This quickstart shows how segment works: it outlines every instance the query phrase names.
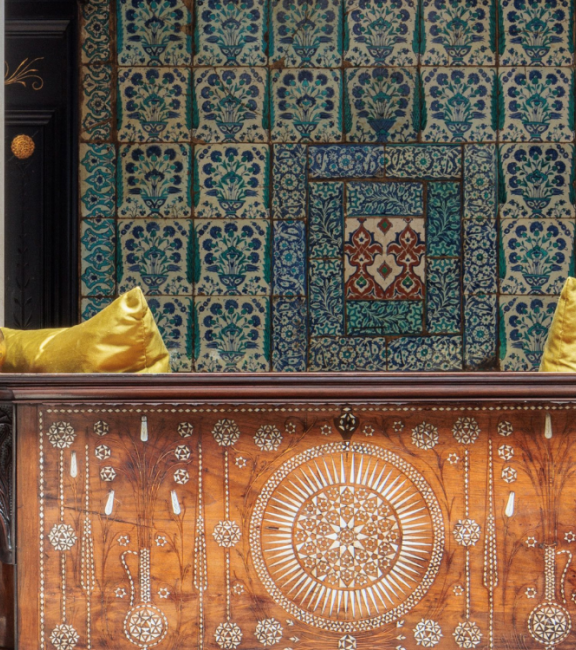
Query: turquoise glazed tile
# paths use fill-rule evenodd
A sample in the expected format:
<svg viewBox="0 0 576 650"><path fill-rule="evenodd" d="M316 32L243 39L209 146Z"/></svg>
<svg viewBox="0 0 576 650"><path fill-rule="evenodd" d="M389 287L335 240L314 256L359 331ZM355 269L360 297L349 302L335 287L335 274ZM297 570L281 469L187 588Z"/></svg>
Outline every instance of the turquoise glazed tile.
<svg viewBox="0 0 576 650"><path fill-rule="evenodd" d="M117 39L118 63L122 66L183 66L191 63L191 38L186 28L191 24L191 14L183 0L117 0Z"/></svg>
<svg viewBox="0 0 576 650"><path fill-rule="evenodd" d="M367 372L386 371L386 339L377 337L355 338L330 337L332 338L314 338L310 341L309 364L309 371L314 372L324 371Z"/></svg>
<svg viewBox="0 0 576 650"><path fill-rule="evenodd" d="M497 293L497 225L495 220L478 218L464 221L463 227L464 231L464 274L463 285L465 294Z"/></svg>
<svg viewBox="0 0 576 650"><path fill-rule="evenodd" d="M424 0L423 9L424 41L421 45L422 55L421 61L423 65L493 65L495 61L496 37L496 4L494 0Z"/></svg>
<svg viewBox="0 0 576 650"><path fill-rule="evenodd" d="M390 177L411 179L416 178L430 180L448 180L459 179L462 173L462 153L460 145L417 145L390 145L385 148L385 163L386 175Z"/></svg>
<svg viewBox="0 0 576 650"><path fill-rule="evenodd" d="M306 292L306 230L304 221L278 221L274 223L273 244L273 268L274 272L273 295L278 296L304 296Z"/></svg>
<svg viewBox="0 0 576 650"><path fill-rule="evenodd" d="M190 372L192 368L192 338L193 316L193 303L192 298L164 297L148 297L147 302L170 356L170 364L172 372Z"/></svg>
<svg viewBox="0 0 576 650"><path fill-rule="evenodd" d="M344 335L344 303L343 268L341 259L330 259L328 260L310 260L309 267L309 298L310 332L311 336Z"/></svg>
<svg viewBox="0 0 576 650"><path fill-rule="evenodd" d="M115 191L116 187L115 178L116 156L114 145L106 144L80 144L80 151L80 216L84 218L103 217L113 217L115 213Z"/></svg>
<svg viewBox="0 0 576 650"><path fill-rule="evenodd" d="M280 62L287 67L318 67L323 68L340 66L342 61L342 0L270 0L271 8L271 24L269 50L271 64Z"/></svg>
<svg viewBox="0 0 576 650"><path fill-rule="evenodd" d="M386 0L345 0L346 17L345 32L345 60L353 66L396 65L415 65L418 59L419 3L415 0L397 0L393 2Z"/></svg>
<svg viewBox="0 0 576 650"><path fill-rule="evenodd" d="M110 21L110 9L109 0L90 0L92 1L80 5L80 31L81 53L81 63L86 64L109 62L111 56Z"/></svg>
<svg viewBox="0 0 576 650"><path fill-rule="evenodd" d="M308 254L310 258L320 258L341 257L343 250L344 219L343 208L344 184L335 182L329 183L317 183L311 184L309 202L309 247Z"/></svg>
<svg viewBox="0 0 576 650"><path fill-rule="evenodd" d="M306 146L295 144L287 145L274 145L273 150L274 161L273 166L273 177L272 214L273 219L293 219L306 218L306 196L307 186L306 175L307 155Z"/></svg>
<svg viewBox="0 0 576 650"><path fill-rule="evenodd" d="M195 370L199 372L264 372L269 370L270 318L268 298L239 297L226 297L195 298L194 310Z"/></svg>
<svg viewBox="0 0 576 650"><path fill-rule="evenodd" d="M88 320L97 314L103 309L112 303L113 299L112 297L90 297L81 299L81 322Z"/></svg>
<svg viewBox="0 0 576 650"><path fill-rule="evenodd" d="M463 174L464 180L464 219L475 218L496 218L498 207L498 186L497 182L498 176L498 159L496 146L490 144L484 145L472 144L464 146L464 170Z"/></svg>
<svg viewBox="0 0 576 650"><path fill-rule="evenodd" d="M260 220L241 221L240 220L195 220L195 295L265 295L269 293L270 279L270 240L269 222Z"/></svg>
<svg viewBox="0 0 576 650"><path fill-rule="evenodd" d="M80 77L81 97L80 102L80 140L95 142L102 142L110 139L112 132L112 68L108 65L81 66Z"/></svg>
<svg viewBox="0 0 576 650"><path fill-rule="evenodd" d="M307 321L306 298L302 297L277 297L272 299L272 371L277 372L302 372L307 370Z"/></svg>
<svg viewBox="0 0 576 650"><path fill-rule="evenodd" d="M423 314L423 302L414 300L390 300L386 301L366 300L349 300L346 304L346 312L347 332L348 336L372 336L376 335L383 336L407 334L417 334L422 333Z"/></svg>
<svg viewBox="0 0 576 650"><path fill-rule="evenodd" d="M187 69L153 67L155 68L121 68L118 74L118 138L120 142L169 142L186 141L190 139L190 73Z"/></svg>
<svg viewBox="0 0 576 650"><path fill-rule="evenodd" d="M460 218L461 206L461 187L459 183L430 183L428 187L427 200L427 254L431 256L460 256L461 240L461 222Z"/></svg>
<svg viewBox="0 0 576 650"><path fill-rule="evenodd" d="M186 218L191 216L191 149L189 145L177 144L122 145L119 149L118 205L118 217L131 219L144 217L163 218Z"/></svg>
<svg viewBox="0 0 576 650"><path fill-rule="evenodd" d="M570 15L574 10L571 0L521 0L501 0L500 8L502 25L499 36L501 52L500 65L507 66L538 65L553 66L570 66L573 61L573 49L571 29L572 25Z"/></svg>
<svg viewBox="0 0 576 650"><path fill-rule="evenodd" d="M112 296L115 289L115 272L114 261L116 244L114 219L95 219L83 220L81 224L81 291L83 296Z"/></svg>
<svg viewBox="0 0 576 650"><path fill-rule="evenodd" d="M271 136L272 140L279 143L294 142L320 142L339 141L342 136L341 101L341 74L339 70L325 69L287 69L273 70L271 74L271 107L272 113Z"/></svg>
<svg viewBox="0 0 576 650"><path fill-rule="evenodd" d="M415 91L416 86L415 69L401 68L356 68L346 70L346 91L344 107L344 117L346 137L347 142L408 142L416 140L420 126L420 105L418 95Z"/></svg>
<svg viewBox="0 0 576 650"><path fill-rule="evenodd" d="M195 151L194 182L195 210L195 218L269 218L269 147L265 145L246 145L226 144L222 145L196 146Z"/></svg>
<svg viewBox="0 0 576 650"><path fill-rule="evenodd" d="M496 76L493 69L476 67L440 68L424 69L422 73L423 89L425 96L425 105L426 125L423 130L422 137L425 142L487 142L496 140L497 118L496 112L497 94Z"/></svg>
<svg viewBox="0 0 576 650"><path fill-rule="evenodd" d="M500 139L504 142L572 142L574 138L574 102L573 73L570 69L550 68L510 68L500 73L502 100L500 108Z"/></svg>
<svg viewBox="0 0 576 650"><path fill-rule="evenodd" d="M327 145L323 146L311 146L308 151L309 161L309 172L311 179L331 179L355 177L365 178L381 176L384 172L384 150L382 146L362 145Z"/></svg>
<svg viewBox="0 0 576 650"><path fill-rule="evenodd" d="M500 212L502 218L518 218L522 217L539 218L574 218L574 207L572 182L574 171L574 148L572 144L532 144L501 145L500 150L502 176L500 198L501 205Z"/></svg>
<svg viewBox="0 0 576 650"><path fill-rule="evenodd" d="M145 293L150 296L163 295L192 295L192 251L191 222L184 220L161 220L121 220L118 225L118 237L119 247L117 276L120 294L136 286L141 286Z"/></svg>
<svg viewBox="0 0 576 650"><path fill-rule="evenodd" d="M499 350L500 370L505 371L535 371L539 368L547 336L558 301L558 297L502 296L499 300L499 312L501 337Z"/></svg>
<svg viewBox="0 0 576 650"><path fill-rule="evenodd" d="M346 205L347 216L352 217L379 216L422 216L424 208L424 189L422 183L409 183L393 182L383 183L361 182L350 182L348 186Z"/></svg>
<svg viewBox="0 0 576 650"><path fill-rule="evenodd" d="M454 334L460 332L462 320L461 307L461 279L460 260L456 258L446 258L442 259L429 259L427 273L427 299L426 320L428 332L434 334Z"/></svg>
<svg viewBox="0 0 576 650"><path fill-rule="evenodd" d="M497 296L480 294L464 297L464 306L465 325L464 334L464 370L489 370L494 369L496 361L496 347L498 331L497 324Z"/></svg>
<svg viewBox="0 0 576 650"><path fill-rule="evenodd" d="M544 294L548 295L559 294L568 276L574 273L573 253L574 249L574 222L565 220L541 219L513 219L501 221L500 254L500 294Z"/></svg>
<svg viewBox="0 0 576 650"><path fill-rule="evenodd" d="M388 371L419 371L423 372L440 371L453 371L462 370L462 339L458 336L431 336L427 337L405 337L391 340L388 345Z"/></svg>
<svg viewBox="0 0 576 650"><path fill-rule="evenodd" d="M193 137L206 143L235 142L259 143L268 140L269 113L268 102L268 73L265 69L253 68L210 68L194 70L193 93Z"/></svg>
<svg viewBox="0 0 576 650"><path fill-rule="evenodd" d="M194 64L198 66L263 66L267 64L266 45L264 36L266 23L266 8L263 0L195 0L195 47Z"/></svg>

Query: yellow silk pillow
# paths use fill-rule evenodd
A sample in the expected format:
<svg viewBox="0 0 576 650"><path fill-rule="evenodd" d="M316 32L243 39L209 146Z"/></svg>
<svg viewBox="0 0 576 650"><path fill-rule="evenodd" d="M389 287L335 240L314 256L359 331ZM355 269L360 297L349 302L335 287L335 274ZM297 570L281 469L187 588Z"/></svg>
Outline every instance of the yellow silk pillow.
<svg viewBox="0 0 576 650"><path fill-rule="evenodd" d="M549 372L576 372L576 278L569 277L566 281L560 296L544 348L540 371Z"/></svg>
<svg viewBox="0 0 576 650"><path fill-rule="evenodd" d="M169 355L141 289L138 287L124 294L89 320L74 327L25 331L2 328L6 344L6 356L2 372L26 373L170 373Z"/></svg>

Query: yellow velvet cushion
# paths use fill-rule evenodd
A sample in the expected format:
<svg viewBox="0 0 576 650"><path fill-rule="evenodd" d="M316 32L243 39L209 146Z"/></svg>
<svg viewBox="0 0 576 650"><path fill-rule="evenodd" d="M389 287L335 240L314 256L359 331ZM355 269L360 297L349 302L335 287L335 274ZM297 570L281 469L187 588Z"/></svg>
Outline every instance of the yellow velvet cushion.
<svg viewBox="0 0 576 650"><path fill-rule="evenodd" d="M74 327L25 331L2 328L6 344L6 356L2 372L31 373L170 373L169 355L141 289L135 288L121 296L91 319Z"/></svg>
<svg viewBox="0 0 576 650"><path fill-rule="evenodd" d="M550 372L576 372L576 278L569 277L563 287L547 338L539 371Z"/></svg>

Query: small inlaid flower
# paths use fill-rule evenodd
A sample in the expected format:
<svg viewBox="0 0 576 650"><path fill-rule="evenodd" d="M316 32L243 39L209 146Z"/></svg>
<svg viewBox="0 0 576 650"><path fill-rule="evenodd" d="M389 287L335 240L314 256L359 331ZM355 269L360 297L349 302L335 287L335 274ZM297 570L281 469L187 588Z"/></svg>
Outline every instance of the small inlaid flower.
<svg viewBox="0 0 576 650"><path fill-rule="evenodd" d="M466 417L460 417L455 423L453 429L453 434L456 441L462 444L471 444L476 441L480 433L480 429L478 423L474 418Z"/></svg>
<svg viewBox="0 0 576 650"><path fill-rule="evenodd" d="M455 596L459 597L463 595L464 593L464 589L462 585L458 584L457 584L453 586L453 592Z"/></svg>
<svg viewBox="0 0 576 650"><path fill-rule="evenodd" d="M281 433L277 427L273 425L262 425L257 431L254 437L255 444L263 451L274 451L278 449L282 441L282 437Z"/></svg>
<svg viewBox="0 0 576 650"><path fill-rule="evenodd" d="M511 423L507 421L500 421L497 428L499 435L506 437L511 435L513 432L513 428Z"/></svg>
<svg viewBox="0 0 576 650"><path fill-rule="evenodd" d="M394 432L401 432L404 428L404 424L402 421L398 420L399 421L395 421L392 425L392 428Z"/></svg>
<svg viewBox="0 0 576 650"><path fill-rule="evenodd" d="M536 589L533 587L527 587L525 591L525 594L527 598L532 599L536 597L537 593Z"/></svg>
<svg viewBox="0 0 576 650"><path fill-rule="evenodd" d="M371 424L365 424L363 428L363 432L365 436L370 437L374 436L375 429L373 425Z"/></svg>
<svg viewBox="0 0 576 650"><path fill-rule="evenodd" d="M456 453L450 453L447 458L447 460L450 464L455 465L459 462L460 458Z"/></svg>
<svg viewBox="0 0 576 650"><path fill-rule="evenodd" d="M98 421L93 425L93 430L95 434L101 437L107 435L109 432L109 424L104 421Z"/></svg>
<svg viewBox="0 0 576 650"><path fill-rule="evenodd" d="M565 533L564 538L566 542L571 543L575 541L576 541L576 534L572 530Z"/></svg>
<svg viewBox="0 0 576 650"><path fill-rule="evenodd" d="M53 526L48 536L51 543L55 550L60 551L68 551L73 547L77 540L77 537L72 527L66 524L60 523Z"/></svg>
<svg viewBox="0 0 576 650"><path fill-rule="evenodd" d="M166 588L161 588L158 590L158 594L159 598L163 599L167 599L170 595L170 591Z"/></svg>
<svg viewBox="0 0 576 650"><path fill-rule="evenodd" d="M212 433L214 438L218 445L226 447L234 445L238 440L240 436L240 431L236 423L231 419L223 419L216 422Z"/></svg>
<svg viewBox="0 0 576 650"><path fill-rule="evenodd" d="M513 458L514 454L514 448L509 445L501 445L498 449L498 454L502 460L507 461L511 460Z"/></svg>
<svg viewBox="0 0 576 650"><path fill-rule="evenodd" d="M96 457L100 460L104 460L108 459L111 455L111 450L108 446L104 445L100 445L96 447L95 452L94 452Z"/></svg>
<svg viewBox="0 0 576 650"><path fill-rule="evenodd" d="M256 637L261 644L265 646L271 646L277 644L282 637L283 629L279 621L273 618L258 621L255 633Z"/></svg>
<svg viewBox="0 0 576 650"><path fill-rule="evenodd" d="M56 422L51 425L47 434L49 442L56 448L63 449L70 447L76 437L76 434L71 424L66 422Z"/></svg>
<svg viewBox="0 0 576 650"><path fill-rule="evenodd" d="M509 466L502 468L502 479L507 483L511 483L516 481L517 477L517 470Z"/></svg>
<svg viewBox="0 0 576 650"><path fill-rule="evenodd" d="M119 539L117 540L119 545L125 547L130 543L130 537L127 535L123 535L117 538Z"/></svg>
<svg viewBox="0 0 576 650"><path fill-rule="evenodd" d="M186 438L192 436L194 429L193 424L188 422L183 422L178 424L177 430L179 434L182 438Z"/></svg>
<svg viewBox="0 0 576 650"><path fill-rule="evenodd" d="M414 428L412 432L412 444L421 449L427 450L432 448L438 444L439 438L439 434L437 429L434 425L424 422Z"/></svg>
<svg viewBox="0 0 576 650"><path fill-rule="evenodd" d="M181 469L177 469L174 473L174 481L178 484L182 485L186 484L189 480L189 473L185 469L179 468Z"/></svg>
<svg viewBox="0 0 576 650"><path fill-rule="evenodd" d="M428 648L434 647L439 643L442 636L443 636L440 625L436 621L429 619L422 619L416 626L414 629L414 637L416 641L416 644Z"/></svg>
<svg viewBox="0 0 576 650"><path fill-rule="evenodd" d="M236 583L232 588L232 592L236 595L239 596L243 594L245 590L244 585L240 583Z"/></svg>
<svg viewBox="0 0 576 650"><path fill-rule="evenodd" d="M537 539L535 537L531 536L525 540L525 542L526 546L531 548L536 547L537 543Z"/></svg>
<svg viewBox="0 0 576 650"><path fill-rule="evenodd" d="M241 456L239 456L235 459L235 463L238 468L243 469L247 464L247 459Z"/></svg>
<svg viewBox="0 0 576 650"><path fill-rule="evenodd" d="M214 527L213 536L217 544L221 547L226 548L230 548L236 545L240 541L241 535L241 530L237 523L230 520L225 520L220 522Z"/></svg>
<svg viewBox="0 0 576 650"><path fill-rule="evenodd" d="M325 436L327 436L331 435L332 431L332 427L328 424L325 424L321 426L321 434Z"/></svg>
<svg viewBox="0 0 576 650"><path fill-rule="evenodd" d="M116 477L116 473L115 469L111 466L106 466L101 468L100 473L100 479L106 482L112 482Z"/></svg>
<svg viewBox="0 0 576 650"><path fill-rule="evenodd" d="M175 448L174 453L177 459L181 461L186 461L190 459L191 453L190 448L186 445L179 445Z"/></svg>
<svg viewBox="0 0 576 650"><path fill-rule="evenodd" d="M122 598L126 597L127 593L125 589L121 587L117 587L119 588L116 588L114 593L115 593L116 598Z"/></svg>
<svg viewBox="0 0 576 650"><path fill-rule="evenodd" d="M167 539L165 535L157 535L155 539L155 542L158 547L162 547L166 545L167 543Z"/></svg>

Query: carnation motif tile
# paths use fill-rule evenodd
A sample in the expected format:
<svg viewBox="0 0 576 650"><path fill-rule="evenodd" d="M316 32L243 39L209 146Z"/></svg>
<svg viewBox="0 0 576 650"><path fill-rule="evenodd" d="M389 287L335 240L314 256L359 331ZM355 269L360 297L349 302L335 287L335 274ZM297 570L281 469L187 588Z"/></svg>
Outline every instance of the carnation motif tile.
<svg viewBox="0 0 576 650"><path fill-rule="evenodd" d="M262 220L196 220L194 225L195 241L194 275L195 295L268 295L270 285L270 239L269 222Z"/></svg>
<svg viewBox="0 0 576 650"><path fill-rule="evenodd" d="M431 256L459 256L461 252L461 187L459 183L429 183L427 190L427 254Z"/></svg>
<svg viewBox="0 0 576 650"><path fill-rule="evenodd" d="M192 338L193 316L193 303L192 298L164 297L148 297L147 302L170 356L170 364L172 372L190 372L192 368Z"/></svg>
<svg viewBox="0 0 576 650"><path fill-rule="evenodd" d="M284 143L289 142L323 142L338 141L342 138L341 75L340 70L324 69L295 69L286 68L282 70L272 70L271 75L271 137L274 142Z"/></svg>
<svg viewBox="0 0 576 650"><path fill-rule="evenodd" d="M191 180L192 166L190 145L180 144L148 144L146 145L127 145L119 147L118 204L118 217L131 219L144 217L161 218L191 218Z"/></svg>
<svg viewBox="0 0 576 650"><path fill-rule="evenodd" d="M464 197L464 219L479 217L495 219L497 217L498 203L497 193L498 187L497 183L498 173L498 159L496 145L489 144L485 145L472 144L464 146L464 170L463 175Z"/></svg>
<svg viewBox="0 0 576 650"><path fill-rule="evenodd" d="M80 138L85 141L100 142L110 140L112 132L112 101L111 97L112 73L111 65L94 65L90 66L81 66L79 88L81 89L80 104Z"/></svg>
<svg viewBox="0 0 576 650"><path fill-rule="evenodd" d="M274 225L273 240L273 295L278 296L304 296L306 292L306 229L304 221L275 221Z"/></svg>
<svg viewBox="0 0 576 650"><path fill-rule="evenodd" d="M386 339L377 337L350 337L346 338L338 337L314 338L310 340L309 363L308 370L312 372L342 371L347 372L365 372L386 371Z"/></svg>
<svg viewBox="0 0 576 650"><path fill-rule="evenodd" d="M456 258L444 258L442 259L428 259L426 286L426 324L428 332L434 334L453 334L460 333L462 321L461 292L461 275L460 260Z"/></svg>
<svg viewBox="0 0 576 650"><path fill-rule="evenodd" d="M497 118L496 112L497 92L497 84L495 72L490 68L469 67L453 68L438 67L423 70L421 74L424 95L425 113L422 140L428 142L488 142L496 140Z"/></svg>
<svg viewBox="0 0 576 650"><path fill-rule="evenodd" d="M424 207L424 188L422 183L412 182L388 182L384 183L364 182L350 182L347 189L346 210L347 216L422 216Z"/></svg>
<svg viewBox="0 0 576 650"><path fill-rule="evenodd" d="M237 297L222 297L194 298L194 348L195 368L196 372L264 372L269 370L270 317L269 298Z"/></svg>
<svg viewBox="0 0 576 650"><path fill-rule="evenodd" d="M573 61L573 49L570 14L574 10L571 0L554 0L543 2L539 0L500 0L500 9L502 26L499 35L501 53L500 66L520 66L524 65L541 66L570 66Z"/></svg>
<svg viewBox="0 0 576 650"><path fill-rule="evenodd" d="M81 53L81 63L87 64L108 62L111 57L110 22L110 9L109 0L91 0L90 2L80 5L80 31Z"/></svg>
<svg viewBox="0 0 576 650"><path fill-rule="evenodd" d="M265 145L250 145L223 144L221 145L195 146L194 185L195 218L233 218L252 219L269 217L269 147Z"/></svg>
<svg viewBox="0 0 576 650"><path fill-rule="evenodd" d="M115 194L116 184L115 180L116 162L115 146L107 144L80 144L79 150L80 162L80 216L84 218L103 217L113 217L115 213Z"/></svg>
<svg viewBox="0 0 576 650"><path fill-rule="evenodd" d="M118 62L121 66L184 66L191 64L191 37L187 28L191 23L191 15L184 0L117 0L117 40Z"/></svg>
<svg viewBox="0 0 576 650"><path fill-rule="evenodd" d="M418 300L346 300L346 312L347 334L351 336L371 336L376 335L383 336L407 334L421 334L423 327L423 302Z"/></svg>
<svg viewBox="0 0 576 650"><path fill-rule="evenodd" d="M287 67L340 67L342 60L342 0L270 0L271 8L271 21L269 43L270 63L281 63Z"/></svg>
<svg viewBox="0 0 576 650"><path fill-rule="evenodd" d="M306 199L307 183L306 179L307 167L307 153L305 145L293 144L286 145L273 145L272 218L277 219L295 219L306 218Z"/></svg>
<svg viewBox="0 0 576 650"><path fill-rule="evenodd" d="M490 65L495 64L496 34L496 0L423 0L423 23L424 27L421 64L433 66Z"/></svg>
<svg viewBox="0 0 576 650"><path fill-rule="evenodd" d="M309 261L309 287L308 292L309 302L310 336L325 336L344 335L344 299L343 276L343 267L341 259L330 259L324 260L314 259Z"/></svg>
<svg viewBox="0 0 576 650"><path fill-rule="evenodd" d="M390 145L385 147L385 167L387 176L395 178L437 180L448 180L459 179L462 173L462 151L460 145L428 145L416 144L414 145Z"/></svg>
<svg viewBox="0 0 576 650"><path fill-rule="evenodd" d="M572 144L544 144L534 143L528 144L501 145L500 152L502 175L500 198L501 204L500 213L502 218L517 218L521 217L540 218L574 218L574 204L572 183L574 159L574 148Z"/></svg>
<svg viewBox="0 0 576 650"><path fill-rule="evenodd" d="M347 142L408 142L416 140L420 126L420 104L419 95L416 91L416 75L415 68L348 68L345 75L346 87L344 106L344 123Z"/></svg>
<svg viewBox="0 0 576 650"><path fill-rule="evenodd" d="M353 66L396 65L416 65L418 60L420 8L418 0L397 0L393 2L386 0L345 0L345 38L344 42L345 60Z"/></svg>
<svg viewBox="0 0 576 650"><path fill-rule="evenodd" d="M97 314L103 309L112 303L113 299L112 297L89 297L87 298L82 298L80 307L81 313L81 322L88 320Z"/></svg>
<svg viewBox="0 0 576 650"><path fill-rule="evenodd" d="M257 143L267 141L269 124L268 89L268 74L267 69L239 67L237 68L199 68L194 70L193 85L193 138L206 143L235 142Z"/></svg>
<svg viewBox="0 0 576 650"><path fill-rule="evenodd" d="M96 218L98 219L86 219L81 222L81 291L83 296L112 296L116 287L114 262L116 247L115 224L113 219Z"/></svg>
<svg viewBox="0 0 576 650"><path fill-rule="evenodd" d="M500 336L499 354L501 371L534 371L538 370L542 357L544 347L558 300L557 296L552 297L540 296L535 297L527 296L503 296L499 298Z"/></svg>
<svg viewBox="0 0 576 650"><path fill-rule="evenodd" d="M138 219L136 220L123 220L118 223L118 240L120 248L118 258L118 291L122 293L140 285L148 296L166 295L192 295L192 247L191 222L184 220L161 220Z"/></svg>
<svg viewBox="0 0 576 650"><path fill-rule="evenodd" d="M391 340L388 345L388 363L387 370L392 371L418 371L422 372L441 371L456 371L462 369L462 339L458 336L431 336L427 337L404 337Z"/></svg>
<svg viewBox="0 0 576 650"><path fill-rule="evenodd" d="M199 66L265 66L267 62L265 37L266 25L266 10L264 0L195 0L195 32L194 65Z"/></svg>
<svg viewBox="0 0 576 650"><path fill-rule="evenodd" d="M501 221L500 254L500 294L539 294L550 295L559 294L567 277L574 273L574 222L565 220L541 219L510 219Z"/></svg>
<svg viewBox="0 0 576 650"><path fill-rule="evenodd" d="M384 147L373 145L325 145L323 146L310 146L308 150L309 166L310 179L365 178L381 176L384 172Z"/></svg>
<svg viewBox="0 0 576 650"><path fill-rule="evenodd" d="M307 313L305 297L275 297L272 301L272 371L277 372L301 372L307 370Z"/></svg>
<svg viewBox="0 0 576 650"><path fill-rule="evenodd" d="M344 184L336 182L328 183L311 183L309 201L309 231L308 254L309 258L320 258L341 257L343 250L343 239L344 229L343 206Z"/></svg>
<svg viewBox="0 0 576 650"><path fill-rule="evenodd" d="M479 218L463 221L464 239L464 249L463 253L464 265L464 272L463 285L465 294L496 293L497 289L497 222L492 219Z"/></svg>
<svg viewBox="0 0 576 650"><path fill-rule="evenodd" d="M120 142L169 142L188 141L190 137L190 73L188 69L177 68L153 67L149 68L120 68L118 72L118 138Z"/></svg>
<svg viewBox="0 0 576 650"><path fill-rule="evenodd" d="M497 315L497 296L493 294L489 295L481 294L464 297L464 370L494 370L496 359L496 347L498 338Z"/></svg>
<svg viewBox="0 0 576 650"><path fill-rule="evenodd" d="M528 67L504 69L500 72L501 93L502 99L499 109L500 118L500 139L504 142L572 142L574 138L574 102L573 71L569 69Z"/></svg>

